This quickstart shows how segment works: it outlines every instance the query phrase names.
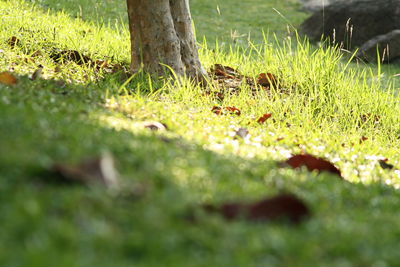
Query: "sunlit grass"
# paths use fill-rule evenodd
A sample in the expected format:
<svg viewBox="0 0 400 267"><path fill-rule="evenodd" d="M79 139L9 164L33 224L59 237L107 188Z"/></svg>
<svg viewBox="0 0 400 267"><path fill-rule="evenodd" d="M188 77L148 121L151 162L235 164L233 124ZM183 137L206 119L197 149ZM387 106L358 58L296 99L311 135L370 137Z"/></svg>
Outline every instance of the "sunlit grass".
<svg viewBox="0 0 400 267"><path fill-rule="evenodd" d="M0 238L0 265L59 266L83 265L122 266L159 266L160 262L168 266L214 266L291 265L308 266L317 262L323 265L365 265L384 262L390 265L397 264L399 247L396 230L400 221L397 213L400 179L398 171L381 169L377 160L386 158L396 167L400 166L398 139L400 132L398 87L382 67L380 74L375 68L358 68L347 61L337 49L323 47L315 48L292 32L289 38L260 32L262 41L229 48L217 42L200 44L201 61L208 70L215 62L230 66L247 76L256 78L259 73L270 72L279 76L281 87L253 94L248 86L220 101L205 93L204 89L185 80L178 82L169 79L153 80L145 73L138 73L128 82L122 73L107 74L92 67L69 62L65 64L56 63L50 56L55 49L70 49L78 51L94 60L101 59L127 66L129 61L129 37L126 25L117 30L91 20L73 19L64 13L49 12L22 1L0 1L1 22L0 35L0 71L9 71L18 77L18 85L11 87L0 85L0 201L0 226L4 234ZM228 223L215 216L203 216L201 223L191 224L184 219L188 209L204 202L253 199L282 192L292 192L306 201L313 211L313 217L298 228L275 224ZM77 162L84 158L108 151L114 155L127 192L139 184L147 190L143 199L133 199L100 189L50 185L42 180L43 171L56 162ZM330 175L277 167L277 162L287 159L291 154L306 152L328 159L341 169L345 182ZM242 115L216 115L210 111L214 105L238 107ZM144 121L157 121L167 124L168 131L152 132L142 126ZM246 127L251 135L244 139L234 137L235 129ZM33 81L28 78L40 65L44 66L42 77ZM263 113L273 113L264 125L255 122ZM7 42L13 35L22 41L13 49Z"/></svg>

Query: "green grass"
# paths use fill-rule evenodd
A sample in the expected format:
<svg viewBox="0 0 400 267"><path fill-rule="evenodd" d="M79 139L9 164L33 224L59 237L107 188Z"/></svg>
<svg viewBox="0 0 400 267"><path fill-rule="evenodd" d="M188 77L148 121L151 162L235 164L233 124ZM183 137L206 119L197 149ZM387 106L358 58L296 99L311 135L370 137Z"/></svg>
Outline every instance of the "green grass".
<svg viewBox="0 0 400 267"><path fill-rule="evenodd" d="M289 39L282 40L283 22L277 23L278 43L271 37L261 44L262 34L252 47L240 46L231 50L205 43L200 50L201 60L208 69L214 62L229 65L252 77L266 71L277 74L289 90L287 94L261 92L254 97L245 86L238 95L227 96L221 103L189 83L177 84L168 80L151 83L146 75L139 75L124 87L121 73L108 74L71 62L58 66L62 71L55 72L56 65L49 55L58 49L74 49L94 59L104 59L124 65L129 63L127 26L123 23L106 25L97 19L93 9L82 8L84 20L71 18L77 8L72 1L64 1L70 15L45 10L22 1L0 1L0 71L12 71L19 79L17 86L0 85L0 265L5 266L234 266L281 266L396 265L398 261L399 209L399 172L381 169L376 158L386 157L392 165L400 166L398 139L400 134L399 99L394 95L399 89L395 80L378 73L376 69L348 67L336 49L313 48L306 42ZM292 192L306 201L314 213L309 220L297 227L277 223L257 224L240 221L229 223L214 215L199 214L200 220L196 225L185 220L189 210L205 202L217 203L232 200L248 201L275 194L282 191ZM90 188L49 183L45 171L55 162L76 163L83 159L98 155L107 150L114 155L124 186L118 191L111 191L98 187ZM341 169L345 182L334 176L276 167L277 162L302 151L327 158ZM194 17L213 19L207 8L215 10L215 1L193 1ZM231 27L221 25L212 30L209 24L197 19L197 30L213 41L214 32L227 33ZM214 105L237 106L242 112L241 116L217 116L210 111ZM232 16L228 16L230 6L220 3L221 20L236 20L233 14L247 4L232 1ZM169 131L155 133L143 128L142 121L159 121L168 125ZM251 25L260 26L251 12L236 21L243 33ZM98 8L104 15L116 17L124 7L111 1L103 1L98 6L108 4L115 9ZM247 127L251 135L248 140L233 139L232 134L237 127ZM44 66L42 78L32 81L28 78L40 64ZM268 111L274 116L261 126L253 121ZM13 49L6 42L12 36L18 37L22 43ZM279 2L281 11L294 12L291 2ZM144 196L132 197L131 192L145 187ZM63 7L50 1L40 1L56 10ZM253 0L253 7L271 4ZM268 11L264 16L271 17L276 12ZM369 138L362 143L358 142L362 136ZM370 113L366 122L360 118ZM374 116L379 116L379 123L375 123Z"/></svg>
<svg viewBox="0 0 400 267"><path fill-rule="evenodd" d="M242 1L196 0L190 2L193 18L196 25L196 32L198 38L201 42L205 36L209 45L214 45L217 39L220 45L228 45L232 43L246 45L249 38L256 42L263 42L262 30L268 32L270 28L273 32L281 37L287 35L287 26L288 22L292 25L297 26L309 15L301 10L299 3L295 0L271 0L267 1L253 0ZM118 28L123 23L127 20L125 1L111 0L100 1L92 0L79 1L75 0L66 0L61 2L54 0L36 0L35 3L44 8L50 8L54 11L59 11L63 10L72 17Z"/></svg>

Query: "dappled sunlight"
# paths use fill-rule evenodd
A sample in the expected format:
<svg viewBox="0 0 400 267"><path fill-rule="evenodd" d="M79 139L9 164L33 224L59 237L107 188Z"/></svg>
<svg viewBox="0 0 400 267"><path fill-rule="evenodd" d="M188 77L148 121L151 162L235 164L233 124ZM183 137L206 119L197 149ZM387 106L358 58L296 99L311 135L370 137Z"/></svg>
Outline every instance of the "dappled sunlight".
<svg viewBox="0 0 400 267"><path fill-rule="evenodd" d="M393 265L397 264L400 191L399 100L395 92L398 78L380 69L358 66L346 60L339 50L322 45L317 47L287 31L285 18L298 23L306 14L298 9L297 1L235 0L217 3L213 0L192 0L191 4L199 38L203 33L220 37L222 42L204 42L199 51L203 65L209 72L209 83L200 85L186 79L156 78L144 72L129 75L129 35L126 23L111 18L123 8L125 1L57 0L0 0L2 26L0 30L0 189L1 264L18 266L89 265L112 266L139 265L194 266L245 266L340 265ZM228 46L231 32L238 45ZM269 36L260 29L272 26ZM252 43L243 34L254 36L256 41ZM296 219L299 214L308 215L301 222ZM65 6L65 13L53 12ZM274 26L279 35L274 37Z"/></svg>
<svg viewBox="0 0 400 267"><path fill-rule="evenodd" d="M379 161L387 159L382 155L369 155L359 151L362 146L367 146L369 140L362 141L357 134L346 139L355 141L337 140L329 145L324 141L326 133L322 131L317 135L313 132L314 138L309 140L307 133L302 134L294 129L277 129L272 126L264 126L269 130L261 130L257 124L251 124L245 128L241 128L242 123L232 118L226 121L218 115L212 114L211 110L200 108L185 112L178 112L172 103L159 103L145 97L140 100L128 96L124 97L109 99L105 106L113 112L109 114L92 114L91 117L104 127L110 127L114 129L128 131L134 134L142 134L156 137L160 140L177 139L184 143L200 147L205 150L228 157L237 157L245 161L251 160L264 161L276 161L276 164L287 159L293 154L305 152L323 156L339 167L344 178L353 183L373 184L381 182L399 189L400 183L398 171L389 171L382 169L379 165ZM205 177L205 170L201 168L193 173L184 173L185 166L180 168L178 164L171 167L174 179L180 186L194 186L199 183L212 188L213 182ZM166 123L167 129L159 131L152 131L145 126L150 122ZM239 129L247 129L248 133L243 136L238 135ZM190 121L190 123L184 126L180 123ZM392 164L398 164L391 159ZM209 117L203 115L209 113ZM335 150L335 146L340 148ZM197 181L195 177L200 177Z"/></svg>

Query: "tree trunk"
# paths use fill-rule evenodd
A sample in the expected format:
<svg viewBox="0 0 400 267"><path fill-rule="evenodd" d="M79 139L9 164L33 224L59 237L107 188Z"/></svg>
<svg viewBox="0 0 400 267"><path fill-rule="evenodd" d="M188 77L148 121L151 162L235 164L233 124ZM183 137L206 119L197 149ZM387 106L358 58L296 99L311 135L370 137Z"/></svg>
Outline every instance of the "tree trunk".
<svg viewBox="0 0 400 267"><path fill-rule="evenodd" d="M192 27L192 21L189 9L189 0L127 0L129 23L131 38L131 71L136 72L142 68L149 73L157 75L165 75L169 73L168 65L178 76L186 75L191 78L199 81L203 81L207 74L200 62L198 56L197 46Z"/></svg>

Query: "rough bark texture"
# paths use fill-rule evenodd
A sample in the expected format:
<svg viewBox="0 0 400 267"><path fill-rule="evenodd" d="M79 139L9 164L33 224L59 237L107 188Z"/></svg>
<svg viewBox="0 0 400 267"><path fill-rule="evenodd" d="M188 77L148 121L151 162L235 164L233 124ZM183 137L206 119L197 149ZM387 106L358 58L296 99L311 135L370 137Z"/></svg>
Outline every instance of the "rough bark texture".
<svg viewBox="0 0 400 267"><path fill-rule="evenodd" d="M164 75L170 71L165 65L169 66L179 77L185 75L202 81L207 74L199 61L196 42L192 27L192 21L189 9L189 4L188 0L127 0L129 23L131 38L131 69L134 73L143 67L144 70L153 74Z"/></svg>
<svg viewBox="0 0 400 267"><path fill-rule="evenodd" d="M400 29L400 0L354 0L350 1L343 1L333 2L322 10L317 11L301 25L300 31L308 36L312 40L319 41L322 35L329 37L331 41L334 40L338 43L343 43L347 49L352 45L359 46L377 35L385 34L396 29Z"/></svg>

